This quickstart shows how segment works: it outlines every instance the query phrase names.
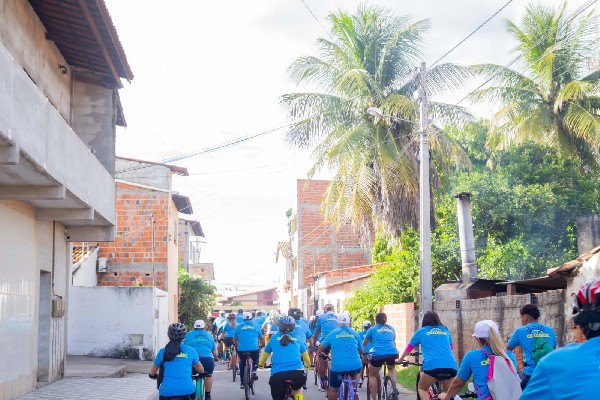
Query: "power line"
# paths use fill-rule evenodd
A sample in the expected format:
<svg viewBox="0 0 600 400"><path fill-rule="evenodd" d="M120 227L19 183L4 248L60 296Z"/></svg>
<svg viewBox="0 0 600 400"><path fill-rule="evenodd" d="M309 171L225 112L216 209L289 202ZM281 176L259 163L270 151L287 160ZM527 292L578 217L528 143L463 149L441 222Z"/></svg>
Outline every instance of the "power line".
<svg viewBox="0 0 600 400"><path fill-rule="evenodd" d="M505 9L508 5L515 0L510 0L506 3L499 9L495 12L481 24L470 33L463 39L434 62L428 67L431 68L437 64L452 52L466 41L484 26L497 15Z"/></svg>
<svg viewBox="0 0 600 400"><path fill-rule="evenodd" d="M494 73L484 82L475 89L470 92L454 105L458 105L480 89L499 75L503 71L500 69ZM599 0L589 0L583 4L577 9L573 12L571 17L569 18L569 22L582 13L598 1ZM540 44L550 36L554 32L558 29L558 25L555 29L550 31L545 35L534 42L530 47L534 47ZM517 56L505 65L503 69L508 68L521 59L521 56ZM536 60L538 61L544 56L542 55Z"/></svg>
<svg viewBox="0 0 600 400"><path fill-rule="evenodd" d="M327 29L326 29L313 12L304 0L300 0L309 12L317 22L323 30L329 37L332 41L333 42L334 40Z"/></svg>

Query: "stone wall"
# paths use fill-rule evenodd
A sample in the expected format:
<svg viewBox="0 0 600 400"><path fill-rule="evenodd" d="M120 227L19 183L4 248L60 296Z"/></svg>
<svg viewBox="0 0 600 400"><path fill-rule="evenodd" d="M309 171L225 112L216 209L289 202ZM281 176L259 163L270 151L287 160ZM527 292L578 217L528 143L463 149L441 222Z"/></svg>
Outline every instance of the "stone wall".
<svg viewBox="0 0 600 400"><path fill-rule="evenodd" d="M413 334L418 328L416 321L416 315L417 313L414 308L414 303L402 303L400 304L394 304L384 305L382 308L382 312L386 313L388 320L388 324L395 328L396 336L396 345L401 354L410 340ZM372 321L373 325L376 321Z"/></svg>

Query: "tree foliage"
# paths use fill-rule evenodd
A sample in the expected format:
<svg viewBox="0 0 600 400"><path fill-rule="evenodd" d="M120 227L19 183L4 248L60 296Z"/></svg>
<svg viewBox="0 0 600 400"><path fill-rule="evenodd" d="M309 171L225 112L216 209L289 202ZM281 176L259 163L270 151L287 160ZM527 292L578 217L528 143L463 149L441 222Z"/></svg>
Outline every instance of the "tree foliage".
<svg viewBox="0 0 600 400"><path fill-rule="evenodd" d="M318 92L294 93L283 95L281 100L295 122L288 133L289 142L296 147L314 147L315 164L309 172L310 177L322 168L334 171L334 177L325 197L323 208L326 217L338 227L350 222L366 241L370 242L378 229L395 236L406 226L416 226L418 217L418 144L416 128L418 124L418 105L413 95L420 81L415 72L421 53L423 35L428 28L428 21L415 21L406 16L398 16L389 10L373 6L360 6L354 15L340 10L330 15L331 37L318 39L319 55L299 57L289 68L289 75L298 84L305 84L318 88ZM434 130L430 140L433 160L431 167L446 168L468 162L459 148L439 130ZM434 95L448 89L454 89L464 81L468 74L465 69L451 64L441 64L429 70L427 77L429 94ZM430 115L435 124L471 118L464 108L432 101ZM366 110L374 106L397 118L373 118Z"/></svg>
<svg viewBox="0 0 600 400"><path fill-rule="evenodd" d="M494 148L506 148L512 144L519 144L531 141L555 147L564 155L578 159L581 167L587 170L600 170L600 70L586 74L588 60L596 51L596 18L593 13L574 15L566 13L566 2L556 9L540 4L527 6L525 14L519 24L508 21L508 31L516 41L514 52L520 58L516 69L494 64L474 65L471 71L491 80L492 86L476 91L471 98L475 101L489 100L499 107L493 119L488 144Z"/></svg>
<svg viewBox="0 0 600 400"><path fill-rule="evenodd" d="M179 312L179 321L184 323L190 330L195 320L202 319L206 321L215 304L216 296L216 288L201 278L190 274L180 265L178 281L180 293L178 306Z"/></svg>

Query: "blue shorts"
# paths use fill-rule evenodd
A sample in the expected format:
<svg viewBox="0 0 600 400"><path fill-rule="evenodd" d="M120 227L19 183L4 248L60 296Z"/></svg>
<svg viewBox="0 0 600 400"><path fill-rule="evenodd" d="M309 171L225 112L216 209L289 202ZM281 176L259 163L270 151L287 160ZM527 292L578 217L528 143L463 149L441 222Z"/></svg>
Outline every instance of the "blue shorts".
<svg viewBox="0 0 600 400"><path fill-rule="evenodd" d="M199 360L203 367L205 372L204 371L204 376L209 378L212 374L215 366L213 357L199 357Z"/></svg>
<svg viewBox="0 0 600 400"><path fill-rule="evenodd" d="M334 389L338 389L341 385L343 378L344 375L347 374L353 377L357 375L361 372L361 368L355 370L349 371L338 372L331 370L330 373L329 382L329 386Z"/></svg>

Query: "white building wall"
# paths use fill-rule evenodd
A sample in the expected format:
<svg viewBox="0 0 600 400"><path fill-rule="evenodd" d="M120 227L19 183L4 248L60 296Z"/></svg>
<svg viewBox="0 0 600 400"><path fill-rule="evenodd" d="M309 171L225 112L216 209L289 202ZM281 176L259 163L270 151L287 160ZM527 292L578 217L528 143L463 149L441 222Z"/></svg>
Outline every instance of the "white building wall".
<svg viewBox="0 0 600 400"><path fill-rule="evenodd" d="M98 247L90 251L80 262L73 270L72 281L73 286L92 287L97 286L97 275L96 273L97 269L98 251Z"/></svg>
<svg viewBox="0 0 600 400"><path fill-rule="evenodd" d="M61 305L66 303L67 264L68 248L64 235L64 226L50 222L35 221L35 210L25 203L13 201L0 201L0 277L0 367L0 399L11 399L34 389L37 381L52 382L62 377L64 373L65 343L65 318L61 316L52 317L52 300Z"/></svg>
<svg viewBox="0 0 600 400"><path fill-rule="evenodd" d="M164 347L168 324L168 315L166 297L166 292L156 289L158 310L158 321L153 320L152 287L71 287L71 305L69 311L69 325L68 354L119 358L128 357L133 357L137 354L151 360L155 353L153 342L155 328L153 321L158 325L158 347ZM144 335L139 345L132 341L137 338L130 335Z"/></svg>

